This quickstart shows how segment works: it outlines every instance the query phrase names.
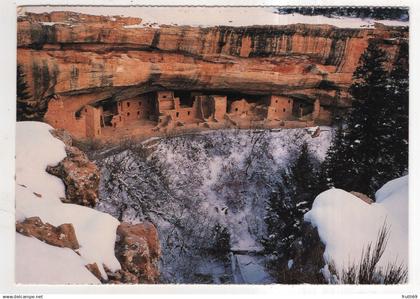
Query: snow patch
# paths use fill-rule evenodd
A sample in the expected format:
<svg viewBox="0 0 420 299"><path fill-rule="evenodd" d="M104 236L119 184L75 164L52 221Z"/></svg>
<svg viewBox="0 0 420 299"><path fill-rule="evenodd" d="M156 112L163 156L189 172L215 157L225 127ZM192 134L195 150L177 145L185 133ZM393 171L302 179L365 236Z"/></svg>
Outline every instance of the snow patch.
<svg viewBox="0 0 420 299"><path fill-rule="evenodd" d="M368 244L376 241L378 233L385 221L390 227L390 234L387 247L378 265L382 267L394 262L408 264L408 175L386 183L376 194L377 202L369 205L355 196L341 189L331 189L322 193L316 197L312 209L304 215L305 220L311 222L313 226L317 227L320 238L326 246L324 254L324 260L333 259L338 271L353 263L358 263L363 250Z"/></svg>
<svg viewBox="0 0 420 299"><path fill-rule="evenodd" d="M16 233L16 282L26 284L80 284L84 283L97 284L101 282L85 268L87 262L72 250L68 248L61 248L48 245L35 238L26 237L20 234Z"/></svg>
<svg viewBox="0 0 420 299"><path fill-rule="evenodd" d="M292 259L288 260L288 261L287 265L289 270L292 268L294 261L295 260Z"/></svg>
<svg viewBox="0 0 420 299"><path fill-rule="evenodd" d="M16 220L21 221L28 217L39 216L43 222L47 222L55 226L67 223L73 224L78 241L80 245L79 253L86 263L97 263L103 278L107 278L103 265L105 265L112 271L120 270L120 265L114 254L114 248L116 237L116 230L120 222L106 213L99 212L90 208L72 204L63 204L59 198L65 196L64 184L60 179L47 173L45 170L48 165L54 165L61 161L66 156L64 143L52 136L50 132L52 127L44 123L36 122L17 122L16 138L17 142L16 151ZM40 250L35 252L18 247L23 244L28 244L28 240L16 244L17 278L23 277L25 281L17 280L17 282L26 282L33 276L27 277L23 274L27 271L27 264L18 262L22 260L39 260L45 258L36 254L47 252ZM44 276L41 271L38 278L33 283L39 280L48 281L49 276ZM52 255L50 264L59 263L53 259L60 255ZM42 196L35 196L34 192Z"/></svg>

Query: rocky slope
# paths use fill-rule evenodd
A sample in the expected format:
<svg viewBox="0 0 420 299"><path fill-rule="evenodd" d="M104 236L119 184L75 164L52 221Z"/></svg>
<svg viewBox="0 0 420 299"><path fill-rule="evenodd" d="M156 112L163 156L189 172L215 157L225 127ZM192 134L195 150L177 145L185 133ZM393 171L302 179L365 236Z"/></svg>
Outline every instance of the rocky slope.
<svg viewBox="0 0 420 299"><path fill-rule="evenodd" d="M348 105L346 90L361 54L371 39L379 40L388 53L391 62L399 43L408 39L408 29L404 27L387 27L378 25L374 28L348 29L325 25L309 25L301 24L277 26L229 27L223 26L206 28L183 26L141 26L141 19L133 18L92 16L69 12L55 12L47 14L28 14L18 19L18 49L17 53L18 63L23 66L33 99L39 101L57 94L62 95L90 94L93 102L106 98L123 98L136 93L165 88L174 89L231 91L255 94L287 93L310 98L320 94L329 97L325 86L331 86L342 90L342 105Z"/></svg>
<svg viewBox="0 0 420 299"><path fill-rule="evenodd" d="M47 166L46 171L51 174L61 178L66 188L66 197L62 199L63 202L76 204L93 207L98 203L99 172L95 164L88 159L84 152L72 145L72 140L69 134L63 130L55 130L51 132L55 137L61 140L65 145L66 157L56 165L52 166Z"/></svg>
<svg viewBox="0 0 420 299"><path fill-rule="evenodd" d="M17 122L16 183L16 283L23 283L63 284L76 283L156 283L159 279L158 263L160 256L160 247L157 230L154 225L148 222L133 224L120 222L109 214L98 212L91 208L98 200L99 173L95 164L89 161L85 154L72 145L72 140L65 131L53 131L50 126L39 122ZM31 148L30 154L26 151Z"/></svg>

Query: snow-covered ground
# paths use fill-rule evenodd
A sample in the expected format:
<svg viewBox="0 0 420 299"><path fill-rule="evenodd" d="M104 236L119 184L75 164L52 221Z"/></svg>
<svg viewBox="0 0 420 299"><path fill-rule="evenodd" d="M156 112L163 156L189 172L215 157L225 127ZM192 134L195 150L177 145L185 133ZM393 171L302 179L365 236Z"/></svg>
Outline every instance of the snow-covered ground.
<svg viewBox="0 0 420 299"><path fill-rule="evenodd" d="M109 215L83 206L62 203L59 198L65 196L64 185L60 179L47 173L45 170L48 165L55 165L66 156L64 143L52 136L49 131L53 128L44 123L36 122L17 122L16 136L16 220L20 221L33 216L39 216L44 221L56 226L66 223L72 223L80 246L78 251L80 256L68 249L47 245L35 239L21 236L17 233L16 244L16 283L23 283L90 283L99 282L94 275L87 271L84 265L96 262L104 278L106 278L106 274L102 265L106 265L110 270L116 270L121 267L114 255L114 247L116 236L116 229L119 223L116 219ZM58 266L62 267L62 272L58 271Z"/></svg>
<svg viewBox="0 0 420 299"><path fill-rule="evenodd" d="M85 267L86 261L69 248L61 248L49 245L37 239L24 236L20 234L16 234L16 282L24 284L81 284L85 283L96 284L101 282L89 271Z"/></svg>
<svg viewBox="0 0 420 299"><path fill-rule="evenodd" d="M315 199L312 209L305 215L305 219L317 227L320 238L326 245L324 256L325 261L333 259L338 271L350 265L359 263L363 248L366 248L368 244L376 241L378 233L385 221L390 228L390 235L386 249L378 265L385 268L389 262L408 265L408 175L386 183L381 189L376 192L376 202L370 205L351 194L340 189L333 189L323 192Z"/></svg>
<svg viewBox="0 0 420 299"><path fill-rule="evenodd" d="M276 13L277 8L273 7L157 7L143 6L115 7L86 6L82 7L50 6L30 6L19 9L21 14L26 11L39 13L46 12L70 10L71 11L95 15L110 15L108 16L120 15L130 17L138 17L142 18L142 22L138 25L130 25L126 28L158 27L160 25L184 25L205 27L216 26L241 26L264 25L284 25L301 23L308 24L327 24L342 28L355 28L372 27L376 22L392 26L408 26L408 22L389 20L379 20L343 17L331 18L319 15L313 16L297 14L298 13L281 15Z"/></svg>
<svg viewBox="0 0 420 299"><path fill-rule="evenodd" d="M205 274L205 268L215 282L223 280L223 276L230 276L229 282L256 283L267 283L272 282L264 267L265 259L257 254L262 248L260 241L265 232L264 218L267 198L281 179L280 173L296 155L301 142L308 142L309 148L316 160L323 160L331 140L331 128L323 127L320 137L312 138L309 129L281 129L277 131L259 130L231 130L209 131L196 134L165 138L154 138L143 143L148 157L140 150L133 148L96 160L102 166L100 193L101 201L98 208L126 221L137 222L147 219L152 221L158 228L163 254L161 272L165 282L197 282L194 276L198 270L200 275ZM230 234L230 248L240 252L232 259L239 270L226 270L221 276L220 267L207 256L207 249L215 246L212 233L216 223L226 227ZM251 251L257 255L245 255L242 251ZM217 269L216 273L211 269Z"/></svg>

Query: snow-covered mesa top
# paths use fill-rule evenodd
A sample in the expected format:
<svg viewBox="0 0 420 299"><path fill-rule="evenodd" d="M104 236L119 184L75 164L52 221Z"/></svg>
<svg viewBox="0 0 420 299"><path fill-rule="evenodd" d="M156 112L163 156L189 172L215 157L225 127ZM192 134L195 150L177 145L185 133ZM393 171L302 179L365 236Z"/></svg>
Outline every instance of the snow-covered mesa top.
<svg viewBox="0 0 420 299"><path fill-rule="evenodd" d="M408 175L388 182L376 192L376 202L369 205L353 195L340 189L331 189L322 193L316 197L312 209L305 216L305 220L311 222L313 226L317 227L320 238L325 245L324 260L334 260L338 271L354 263L358 265L362 252L370 243L375 244L378 234L385 221L390 228L390 235L386 249L379 263L379 267L386 267L388 263L402 263L408 266Z"/></svg>
<svg viewBox="0 0 420 299"><path fill-rule="evenodd" d="M67 223L73 224L80 247L78 251L80 256L68 248L61 248L48 245L34 238L27 237L17 234L16 241L16 283L99 283L98 279L84 267L88 263L97 263L103 278L107 278L103 265L114 271L121 267L114 254L114 247L116 236L116 229L119 223L116 219L109 215L86 207L72 204L63 204L59 198L65 196L64 185L60 179L47 173L45 170L48 165L55 165L66 156L64 143L52 136L50 132L53 128L47 124L39 122L17 122L16 136L16 220L21 221L28 217L39 216L43 222L47 222L55 226Z"/></svg>
<svg viewBox="0 0 420 299"><path fill-rule="evenodd" d="M181 25L200 27L225 26L279 25L301 24L327 24L342 28L360 28L373 27L375 22L391 26L408 26L408 22L392 20L380 20L343 17L329 17L318 15L302 15L297 13L291 14L278 14L276 7L144 7L140 6L124 7L75 7L43 6L29 7L22 7L21 15L26 11L38 13L57 11L71 11L94 15L103 15L113 16L118 15L128 17L138 17L142 19L141 24L124 26L128 28L159 27L159 25Z"/></svg>

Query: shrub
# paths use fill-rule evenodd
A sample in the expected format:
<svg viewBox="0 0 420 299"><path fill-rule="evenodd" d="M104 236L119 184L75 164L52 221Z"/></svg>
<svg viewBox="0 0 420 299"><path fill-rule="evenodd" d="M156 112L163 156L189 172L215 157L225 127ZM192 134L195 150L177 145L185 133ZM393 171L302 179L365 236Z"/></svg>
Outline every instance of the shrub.
<svg viewBox="0 0 420 299"><path fill-rule="evenodd" d="M374 246L370 242L362 252L359 264L352 264L342 270L341 273L337 270L334 261L330 261L328 265L330 272L333 277L332 282L334 283L349 284L399 284L407 282L408 273L407 266L402 263L397 265L397 261L388 264L384 269L378 265L386 248L390 232L389 227L385 222L379 232L376 242Z"/></svg>

